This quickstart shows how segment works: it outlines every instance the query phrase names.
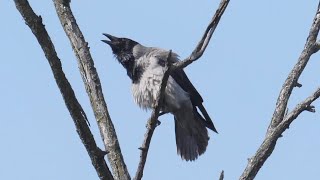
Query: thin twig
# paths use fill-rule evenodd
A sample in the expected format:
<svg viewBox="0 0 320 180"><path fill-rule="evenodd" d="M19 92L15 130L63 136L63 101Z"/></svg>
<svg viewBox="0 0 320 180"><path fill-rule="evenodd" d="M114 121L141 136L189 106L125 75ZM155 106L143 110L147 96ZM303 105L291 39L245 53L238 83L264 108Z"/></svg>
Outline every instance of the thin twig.
<svg viewBox="0 0 320 180"><path fill-rule="evenodd" d="M141 150L139 163L137 171L134 179L139 180L142 178L144 169L151 140L154 131L156 127L156 123L159 116L159 112L161 107L165 89L167 82L169 76L171 72L178 68L183 68L187 66L201 57L205 50L212 36L212 35L216 28L230 0L222 0L216 12L208 26L202 38L190 56L184 60L173 64L168 63L169 66L165 72L162 81L160 91L158 94L156 105L152 113L152 114L147 123L147 129L144 140L142 145L139 149ZM168 58L169 61L171 54L171 49Z"/></svg>
<svg viewBox="0 0 320 180"><path fill-rule="evenodd" d="M224 171L222 170L220 175L219 180L223 180L224 178Z"/></svg>
<svg viewBox="0 0 320 180"><path fill-rule="evenodd" d="M284 132L289 126L292 122L294 120L304 111L315 112L315 107L311 105L315 100L319 98L320 94L320 88L318 88L313 94L297 105L296 106L285 118L277 127L275 130L275 131Z"/></svg>
<svg viewBox="0 0 320 180"><path fill-rule="evenodd" d="M304 48L299 58L297 63L292 70L285 82L281 90L277 101L276 108L274 113L265 138L263 142L260 146L256 153L253 157L249 159L248 164L240 178L242 180L250 180L254 179L256 175L265 162L273 151L276 145L277 140L281 137L281 135L300 114L304 111L310 109L312 102L319 98L320 94L320 89L317 89L314 94L299 104L288 114L286 114L287 104L293 89L297 84L299 78L304 69L308 62L312 54L316 52L315 48L317 48L316 40L319 32L320 26L320 10L319 5L315 16Z"/></svg>
<svg viewBox="0 0 320 180"><path fill-rule="evenodd" d="M79 69L88 95L90 99L92 110L93 108L94 113L106 151L110 152L107 155L109 161L112 168L113 174L115 179L127 180L131 179L124 161L114 127L107 109L107 105L104 98L100 81L99 77L94 66L94 63L89 50L88 43L86 42L82 33L76 22L75 18L70 7L70 0L53 0L56 10L58 16L60 20L62 26L71 43L72 47L77 58L78 64Z"/></svg>
<svg viewBox="0 0 320 180"><path fill-rule="evenodd" d="M30 6L27 0L15 0L16 7L21 14L27 24L37 39L51 67L54 77L62 95L66 105L68 109L76 127L77 132L89 155L91 159L93 165L98 175L101 180L112 180L113 178L111 173L104 159L104 153L100 150L96 144L92 134L86 122L87 120L85 113L82 108L80 104L76 98L74 92L63 71L60 60L57 55L55 48L42 22L42 18L36 15Z"/></svg>
<svg viewBox="0 0 320 180"><path fill-rule="evenodd" d="M190 56L181 61L177 62L172 65L172 70L177 69L175 68L180 68L180 69L184 68L201 57L210 41L211 38L222 16L230 1L231 0L221 0L220 4L204 33L201 40L199 42L196 47L193 51Z"/></svg>

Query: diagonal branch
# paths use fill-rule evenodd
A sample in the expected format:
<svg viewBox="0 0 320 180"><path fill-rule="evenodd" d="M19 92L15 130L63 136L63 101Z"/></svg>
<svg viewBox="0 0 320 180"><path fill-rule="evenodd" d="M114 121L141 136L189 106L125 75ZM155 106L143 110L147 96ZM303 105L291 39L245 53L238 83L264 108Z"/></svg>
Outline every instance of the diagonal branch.
<svg viewBox="0 0 320 180"><path fill-rule="evenodd" d="M318 46L316 42L320 27L320 8L319 5L315 16L304 48L299 58L297 63L294 67L290 73L283 86L281 90L277 101L276 108L274 113L265 138L263 142L260 146L255 155L250 159L246 168L240 178L242 180L250 180L254 178L264 163L273 151L276 145L277 140L281 137L281 135L289 126L299 115L301 113L306 110L313 110L311 103L317 99L320 95L320 89L317 89L314 94L296 106L294 110L288 114L286 114L287 104L293 89L297 84L298 80L309 60L312 54L313 54L318 50Z"/></svg>
<svg viewBox="0 0 320 180"><path fill-rule="evenodd" d="M216 28L217 27L222 16L230 1L231 0L221 0L220 4L208 26L205 31L203 35L201 40L199 42L196 47L193 51L190 56L179 62L175 63L174 62L173 69L180 68L184 68L201 57L210 41L211 38Z"/></svg>
<svg viewBox="0 0 320 180"><path fill-rule="evenodd" d="M224 170L222 170L220 175L219 180L223 180L224 178Z"/></svg>
<svg viewBox="0 0 320 180"><path fill-rule="evenodd" d="M275 132L284 132L295 119L304 111L315 112L315 110L313 106L311 105L312 103L313 102L319 98L320 94L320 88L318 88L313 94L297 105L296 106L284 119L280 124L276 127Z"/></svg>
<svg viewBox="0 0 320 180"><path fill-rule="evenodd" d="M37 16L32 9L29 4L27 0L15 0L16 7L21 14L27 24L37 39L40 45L43 50L52 70L54 77L62 95L66 105L75 124L77 132L89 155L91 159L93 165L98 175L101 180L112 180L113 178L111 173L104 159L104 153L100 150L96 144L92 134L86 122L87 118L80 104L76 98L74 92L63 71L60 60L58 57L53 44L42 22L41 16Z"/></svg>
<svg viewBox="0 0 320 180"><path fill-rule="evenodd" d="M273 151L276 145L277 140L281 137L281 135L300 114L304 111L309 111L309 108L312 108L311 103L313 102L320 97L320 88L318 88L314 93L296 106L293 111L290 112L278 126L273 129L275 130L270 131L261 145L254 156L250 159L248 164L245 170L242 175L241 174L240 180L250 180L254 179L254 178L262 166L263 164L271 154Z"/></svg>
<svg viewBox="0 0 320 180"><path fill-rule="evenodd" d="M315 16L304 48L299 58L297 63L291 71L283 85L278 98L277 101L276 106L271 122L270 126L269 124L268 132L272 129L274 128L283 120L289 99L293 89L298 83L299 85L298 80L303 71L307 64L312 54L313 54L318 51L318 46L316 42L317 37L319 32L320 24L320 12L318 8Z"/></svg>
<svg viewBox="0 0 320 180"><path fill-rule="evenodd" d="M83 35L77 24L70 7L70 0L53 0L57 14L60 20L62 26L65 32L69 39L75 54L77 58L79 68L87 93L90 99L91 105L100 130L100 133L104 143L105 149L109 152L107 156L113 171L114 179L129 180L130 176L123 158L120 147L114 127L109 114L107 108L106 102L105 102L99 77L95 68L94 63L89 50L88 44L85 40Z"/></svg>
<svg viewBox="0 0 320 180"><path fill-rule="evenodd" d="M166 87L167 81L171 72L178 68L183 68L187 66L201 57L210 41L211 37L217 26L230 0L221 0L220 4L215 14L209 24L202 38L190 56L185 59L185 60L171 64L170 60L171 54L171 49L169 53L167 60L168 64L165 71L162 81L160 90L158 94L156 105L152 113L152 114L147 123L147 129L143 143L140 149L141 149L140 160L136 174L134 180L139 180L143 177L143 172L150 144L153 133L156 127L158 116L159 118L159 112L162 104L164 93Z"/></svg>

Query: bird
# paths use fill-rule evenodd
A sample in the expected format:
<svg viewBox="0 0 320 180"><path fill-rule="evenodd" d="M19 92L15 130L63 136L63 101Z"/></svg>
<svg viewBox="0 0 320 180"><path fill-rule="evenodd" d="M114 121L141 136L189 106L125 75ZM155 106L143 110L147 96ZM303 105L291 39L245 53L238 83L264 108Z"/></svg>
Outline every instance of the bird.
<svg viewBox="0 0 320 180"><path fill-rule="evenodd" d="M160 111L173 114L174 118L177 154L180 155L182 160L191 161L195 160L206 151L209 139L207 128L217 133L218 133L214 125L203 104L203 99L189 79L183 69L175 69L169 76L164 94L164 101ZM132 83L131 88L135 103L142 109L152 109L155 105L158 91L160 90L162 78L164 74L169 51L160 48L144 46L137 42L128 38L114 36L109 34L103 33L109 40L100 40L110 46L115 57L124 68ZM169 60L173 63L180 61L179 57L176 53L172 52Z"/></svg>

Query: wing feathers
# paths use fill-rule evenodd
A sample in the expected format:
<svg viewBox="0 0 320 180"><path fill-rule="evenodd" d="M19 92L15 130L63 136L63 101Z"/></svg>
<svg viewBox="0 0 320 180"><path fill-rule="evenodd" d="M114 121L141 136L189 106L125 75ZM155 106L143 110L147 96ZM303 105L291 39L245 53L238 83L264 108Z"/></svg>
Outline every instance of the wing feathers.
<svg viewBox="0 0 320 180"><path fill-rule="evenodd" d="M178 69L171 73L172 78L176 81L183 90L189 93L191 101L194 107L195 107L194 112L195 114L199 116L200 119L202 119L207 128L208 128L217 133L218 133L211 119L203 105L203 100L201 96L197 90L195 88L191 82L188 78L185 72L181 69ZM200 115L196 108L197 107L198 107L204 117L204 118Z"/></svg>

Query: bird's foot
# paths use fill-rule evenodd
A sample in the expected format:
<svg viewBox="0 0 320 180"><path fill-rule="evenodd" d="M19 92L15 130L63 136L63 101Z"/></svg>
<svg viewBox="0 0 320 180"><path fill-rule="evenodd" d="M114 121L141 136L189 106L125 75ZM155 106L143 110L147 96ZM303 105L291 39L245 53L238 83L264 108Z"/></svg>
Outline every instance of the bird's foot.
<svg viewBox="0 0 320 180"><path fill-rule="evenodd" d="M157 120L156 125L157 126L161 125L161 121Z"/></svg>

